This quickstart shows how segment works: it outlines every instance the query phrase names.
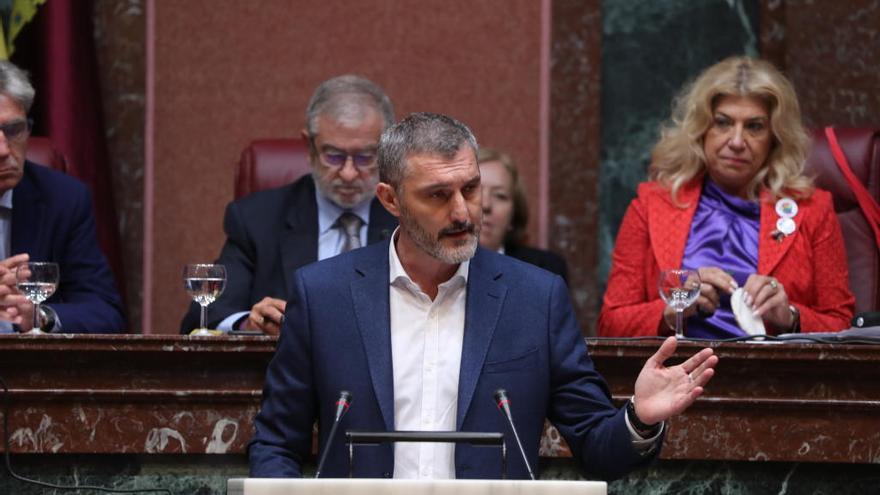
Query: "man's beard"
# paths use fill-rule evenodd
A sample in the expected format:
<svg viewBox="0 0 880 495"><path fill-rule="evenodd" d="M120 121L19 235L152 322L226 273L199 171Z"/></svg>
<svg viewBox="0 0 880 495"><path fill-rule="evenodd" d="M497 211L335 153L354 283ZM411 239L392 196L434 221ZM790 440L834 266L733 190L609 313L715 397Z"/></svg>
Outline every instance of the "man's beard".
<svg viewBox="0 0 880 495"><path fill-rule="evenodd" d="M401 226L420 249L442 262L448 264L458 264L466 261L473 257L478 246L480 226L471 222L457 222L442 229L435 238L420 225L416 219L411 216L406 208L401 204L400 211L401 215L399 219ZM466 231L470 234L463 240L451 247L444 246L440 240L449 233L457 233Z"/></svg>
<svg viewBox="0 0 880 495"><path fill-rule="evenodd" d="M320 176L319 172L314 172L313 177L315 182L322 195L343 209L350 209L364 202L373 198L378 178L374 180L366 180L359 178L349 184L351 187L360 189L360 192L354 195L352 199L346 198L335 190L336 186L346 186L345 182L338 178L333 179L328 182Z"/></svg>

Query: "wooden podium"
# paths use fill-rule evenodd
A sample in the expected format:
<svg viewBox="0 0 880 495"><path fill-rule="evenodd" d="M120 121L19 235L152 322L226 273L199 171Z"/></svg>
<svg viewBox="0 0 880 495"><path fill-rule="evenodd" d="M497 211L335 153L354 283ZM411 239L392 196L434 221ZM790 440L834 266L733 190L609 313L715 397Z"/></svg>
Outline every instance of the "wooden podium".
<svg viewBox="0 0 880 495"><path fill-rule="evenodd" d="M517 480L404 480L382 479L280 479L239 478L227 480L227 495L336 495L342 493L348 493L360 495L532 495L607 495L607 486L606 482L549 480L545 481Z"/></svg>

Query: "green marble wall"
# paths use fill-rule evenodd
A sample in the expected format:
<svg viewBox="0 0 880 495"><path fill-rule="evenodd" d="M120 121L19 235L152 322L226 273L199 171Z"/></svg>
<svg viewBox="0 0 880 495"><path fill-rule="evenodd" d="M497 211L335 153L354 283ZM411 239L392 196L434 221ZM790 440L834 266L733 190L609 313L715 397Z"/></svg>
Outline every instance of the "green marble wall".
<svg viewBox="0 0 880 495"><path fill-rule="evenodd" d="M858 465L803 463L759 462L664 461L658 461L648 468L631 474L625 478L609 483L608 495L799 495L816 494L835 495L858 494L875 494L880 490L880 469L875 465ZM573 460L556 459L542 464L542 479L576 479Z"/></svg>
<svg viewBox="0 0 880 495"><path fill-rule="evenodd" d="M659 134L659 126L669 116L672 99L684 83L693 78L703 69L726 57L739 54L758 55L758 18L760 5L758 0L603 0L603 9L601 122L602 134L599 199L599 292L603 293L610 265L610 256L619 225L638 183L645 179L651 149Z"/></svg>
<svg viewBox="0 0 880 495"><path fill-rule="evenodd" d="M880 482L880 468L870 465L812 464L761 462L704 462L660 461L647 468L609 485L609 495L674 495L855 494L877 493ZM36 455L15 455L12 464L17 473L46 482L64 484L76 482L120 489L166 488L176 495L225 495L227 478L247 476L247 459L241 455L118 455L114 456ZM581 479L572 459L541 459L541 479ZM11 478L4 468L0 468L0 494L41 495L59 493L69 493L23 483ZM97 493L90 490L76 493Z"/></svg>
<svg viewBox="0 0 880 495"><path fill-rule="evenodd" d="M69 455L34 455L13 455L12 466L16 473L22 476L40 481L62 485L92 485L121 490L163 488L175 495L209 495L226 493L227 478L247 477L248 469L246 455ZM0 494L31 495L40 495L60 493L100 493L96 491L86 490L74 492L56 490L19 481L10 477L5 468L0 468ZM141 492L157 494L162 492Z"/></svg>

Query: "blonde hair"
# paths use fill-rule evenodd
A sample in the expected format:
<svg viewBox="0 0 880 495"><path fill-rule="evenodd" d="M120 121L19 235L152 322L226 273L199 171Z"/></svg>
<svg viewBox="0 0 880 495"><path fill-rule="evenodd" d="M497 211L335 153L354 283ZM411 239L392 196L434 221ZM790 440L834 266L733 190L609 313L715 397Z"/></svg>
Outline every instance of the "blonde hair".
<svg viewBox="0 0 880 495"><path fill-rule="evenodd" d="M505 238L505 244L524 245L527 241L528 207L525 186L519 175L515 162L509 155L496 149L485 147L480 147L477 156L478 164L495 161L500 162L511 177L513 206L513 213L510 227Z"/></svg>
<svg viewBox="0 0 880 495"><path fill-rule="evenodd" d="M706 158L703 146L704 136L714 122L713 109L722 96L738 96L754 98L763 102L769 111L772 142L765 166L760 169L750 183L747 192L749 199L757 200L762 189L767 189L776 197L791 195L798 198L810 196L813 182L802 174L810 142L801 120L801 113L794 87L786 77L770 63L762 60L741 56L726 59L705 70L676 97L670 121L661 128L661 138L652 151L652 160L649 170L649 178L669 188L674 202L679 188L705 172Z"/></svg>

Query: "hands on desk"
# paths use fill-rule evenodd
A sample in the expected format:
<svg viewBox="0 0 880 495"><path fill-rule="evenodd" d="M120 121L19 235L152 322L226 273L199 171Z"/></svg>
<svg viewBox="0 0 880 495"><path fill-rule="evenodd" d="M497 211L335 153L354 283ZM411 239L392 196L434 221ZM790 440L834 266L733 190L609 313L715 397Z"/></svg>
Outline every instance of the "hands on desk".
<svg viewBox="0 0 880 495"><path fill-rule="evenodd" d="M18 266L29 261L29 255L24 253L0 260L0 319L19 325L23 331L29 331L33 323L33 305L18 289L16 285L16 270Z"/></svg>
<svg viewBox="0 0 880 495"><path fill-rule="evenodd" d="M268 297L264 297L262 300L253 306L247 318L241 325L242 330L258 330L270 335L278 335L280 332L280 327L286 307L286 301Z"/></svg>
<svg viewBox="0 0 880 495"><path fill-rule="evenodd" d="M665 420L686 410L703 392L703 388L714 374L714 367L718 361L711 348L704 348L678 366L665 367L664 363L674 354L678 341L673 337L669 337L662 344L657 352L647 360L635 383L635 398L634 403L636 414L643 423L654 424Z"/></svg>

